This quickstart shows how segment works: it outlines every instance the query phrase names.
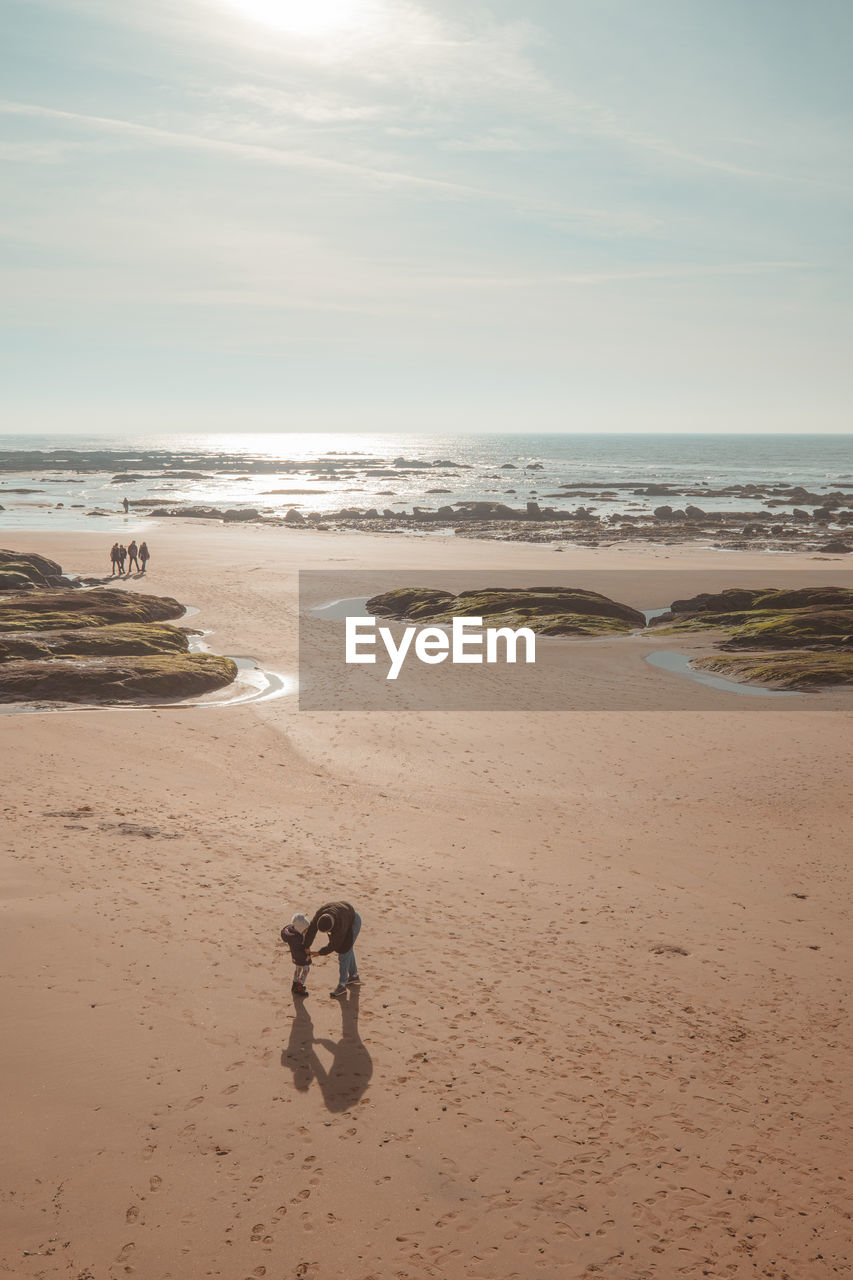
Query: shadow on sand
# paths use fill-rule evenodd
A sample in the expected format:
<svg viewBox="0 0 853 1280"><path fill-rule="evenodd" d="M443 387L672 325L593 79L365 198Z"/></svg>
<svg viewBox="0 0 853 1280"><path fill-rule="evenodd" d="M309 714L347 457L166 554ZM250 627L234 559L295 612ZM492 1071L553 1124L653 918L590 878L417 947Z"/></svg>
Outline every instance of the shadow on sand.
<svg viewBox="0 0 853 1280"><path fill-rule="evenodd" d="M319 1086L326 1108L332 1112L343 1112L355 1105L367 1090L373 1069L372 1059L360 1038L358 1027L359 990L352 989L339 1000L342 1018L342 1034L338 1041L315 1037L313 1023L304 998L293 996L294 1014L289 1041L281 1056L281 1065L293 1072L294 1086L305 1093L315 1079ZM331 1065L326 1069L316 1052L315 1045L320 1045L332 1054Z"/></svg>

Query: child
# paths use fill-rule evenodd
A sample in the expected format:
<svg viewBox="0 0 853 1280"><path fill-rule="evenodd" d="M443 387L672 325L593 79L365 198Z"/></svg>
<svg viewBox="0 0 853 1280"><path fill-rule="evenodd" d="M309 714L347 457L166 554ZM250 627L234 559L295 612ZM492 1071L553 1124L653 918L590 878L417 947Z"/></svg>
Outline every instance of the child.
<svg viewBox="0 0 853 1280"><path fill-rule="evenodd" d="M311 963L311 955L305 944L304 937L305 932L309 925L309 920L303 913L297 913L292 919L290 924L285 926L281 931L282 940L288 945L295 966L293 981L291 989L293 994L306 997L308 993L305 983Z"/></svg>

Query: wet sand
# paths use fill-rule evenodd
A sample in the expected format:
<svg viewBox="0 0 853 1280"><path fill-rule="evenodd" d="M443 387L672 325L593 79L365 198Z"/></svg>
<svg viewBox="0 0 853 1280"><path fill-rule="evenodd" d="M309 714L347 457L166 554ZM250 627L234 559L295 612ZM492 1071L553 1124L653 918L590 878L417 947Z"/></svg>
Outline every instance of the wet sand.
<svg viewBox="0 0 853 1280"><path fill-rule="evenodd" d="M713 710L721 694L696 684L693 711L380 715L298 712L294 696L228 708L17 716L3 718L3 989L4 1171L0 1218L5 1273L18 1277L248 1277L375 1280L718 1276L821 1277L849 1274L849 959L851 712ZM251 654L270 671L294 671L296 568L619 569L629 584L644 567L684 570L683 595L697 569L814 568L809 558L727 555L684 548L569 551L461 540L186 527L172 523L148 537L154 557L143 588L194 603L219 652ZM344 895L365 917L357 951L365 986L335 1003L333 961L316 962L306 1005L295 1010L279 928L293 912ZM105 540L96 534L30 535L11 544L54 556L70 571L101 572Z"/></svg>

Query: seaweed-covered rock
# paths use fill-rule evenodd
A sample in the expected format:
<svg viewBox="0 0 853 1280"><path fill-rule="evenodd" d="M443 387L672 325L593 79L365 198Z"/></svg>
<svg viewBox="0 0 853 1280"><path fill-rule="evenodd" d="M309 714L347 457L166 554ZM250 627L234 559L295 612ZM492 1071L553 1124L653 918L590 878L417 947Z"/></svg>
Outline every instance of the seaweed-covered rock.
<svg viewBox="0 0 853 1280"><path fill-rule="evenodd" d="M43 702L137 703L193 697L233 682L238 669L232 660L214 655L189 653L186 631L166 624L166 619L180 617L186 610L177 600L111 588L84 591L67 583L58 564L41 556L0 550L0 579L4 574L16 589L0 596L0 702L36 701Z"/></svg>
<svg viewBox="0 0 853 1280"><path fill-rule="evenodd" d="M31 575L17 566L11 565L0 566L0 593L19 592L35 589L38 584Z"/></svg>
<svg viewBox="0 0 853 1280"><path fill-rule="evenodd" d="M26 553L5 549L0 549L0 570L9 570L13 569L26 575L30 581L42 583L47 582L62 575L62 569L59 564L43 556L33 553Z"/></svg>
<svg viewBox="0 0 853 1280"><path fill-rule="evenodd" d="M367 601L367 609L376 615L446 625L458 617L482 617L486 626L527 626L542 635L579 635L624 634L645 624L644 615L631 607L594 592L559 587L526 589L514 588L487 588L462 592L457 597L446 591L431 589L403 588L380 594Z"/></svg>
<svg viewBox="0 0 853 1280"><path fill-rule="evenodd" d="M56 630L93 627L123 622L141 622L162 621L179 617L184 613L184 607L173 598L153 596L135 592L105 588L86 591L71 589L32 591L22 594L7 594L0 597L0 632Z"/></svg>
<svg viewBox="0 0 853 1280"><path fill-rule="evenodd" d="M828 609L793 609L777 613L759 612L734 627L721 647L725 649L773 649L803 647L853 647L853 606L848 608Z"/></svg>
<svg viewBox="0 0 853 1280"><path fill-rule="evenodd" d="M716 672L730 678L759 682L781 688L811 690L828 686L853 685L853 653L797 651L766 654L759 656L741 656L721 655L695 659L692 665L705 670Z"/></svg>
<svg viewBox="0 0 853 1280"><path fill-rule="evenodd" d="M758 610L765 611L774 611L812 607L853 607L853 589L829 586L788 589L757 589L731 588L718 593L704 593L692 598L674 601L670 607L671 614L678 616L708 614L720 615Z"/></svg>
<svg viewBox="0 0 853 1280"><path fill-rule="evenodd" d="M90 628L6 633L0 632L0 663L16 660L46 660L52 657L117 656L152 656L188 652L188 638L185 631L165 623L123 623L115 625Z"/></svg>
<svg viewBox="0 0 853 1280"><path fill-rule="evenodd" d="M718 630L726 633L720 647L727 650L747 649L846 648L853 630L853 590L836 587L816 587L787 590L758 590L730 589L717 594L706 594L687 601L675 601L669 613L651 621L650 626L673 633L702 630Z"/></svg>
<svg viewBox="0 0 853 1280"><path fill-rule="evenodd" d="M237 676L236 664L230 659L208 654L173 654L169 655L50 660L46 661L12 661L0 665L0 702L37 701L61 702L134 703L164 699L172 700L193 697L227 685Z"/></svg>

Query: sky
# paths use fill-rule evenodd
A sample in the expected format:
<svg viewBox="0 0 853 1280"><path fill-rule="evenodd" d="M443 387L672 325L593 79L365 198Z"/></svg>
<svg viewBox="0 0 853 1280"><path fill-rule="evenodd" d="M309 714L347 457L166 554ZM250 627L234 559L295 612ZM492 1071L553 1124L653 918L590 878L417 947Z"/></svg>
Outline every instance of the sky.
<svg viewBox="0 0 853 1280"><path fill-rule="evenodd" d="M0 50L1 432L272 430L442 431L851 431L851 59L853 5L837 0L526 0L442 3L427 0L4 0Z"/></svg>

